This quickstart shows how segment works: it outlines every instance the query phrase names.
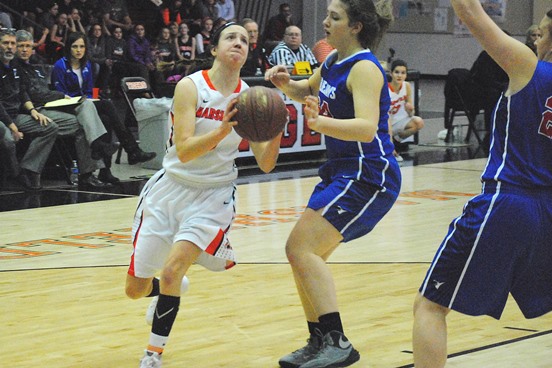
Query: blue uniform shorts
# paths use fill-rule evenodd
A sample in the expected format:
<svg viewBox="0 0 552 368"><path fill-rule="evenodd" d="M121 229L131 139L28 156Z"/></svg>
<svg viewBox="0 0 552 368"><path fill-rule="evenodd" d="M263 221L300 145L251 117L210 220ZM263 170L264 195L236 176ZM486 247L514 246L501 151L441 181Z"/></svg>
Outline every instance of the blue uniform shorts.
<svg viewBox="0 0 552 368"><path fill-rule="evenodd" d="M461 216L453 221L431 264L420 290L425 297L443 306L468 315L488 315L499 320L505 305L510 292L526 318L535 318L552 310L552 189L537 189L533 190L492 183L486 183L482 192L467 203Z"/></svg>
<svg viewBox="0 0 552 368"><path fill-rule="evenodd" d="M400 178L396 186L397 190L379 188L361 181L348 178L338 178L331 181L322 181L315 187L307 206L315 211L323 208L322 216L327 220L343 235L343 243L356 239L370 232L375 226L391 208L398 197L400 185Z"/></svg>

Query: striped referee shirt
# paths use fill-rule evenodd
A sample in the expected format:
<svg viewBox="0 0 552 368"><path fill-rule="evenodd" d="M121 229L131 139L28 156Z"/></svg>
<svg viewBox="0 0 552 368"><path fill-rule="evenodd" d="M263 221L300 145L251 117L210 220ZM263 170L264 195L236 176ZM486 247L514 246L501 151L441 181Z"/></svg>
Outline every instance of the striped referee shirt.
<svg viewBox="0 0 552 368"><path fill-rule="evenodd" d="M318 65L317 60L309 47L302 43L299 48L295 51L289 48L284 41L281 41L273 50L268 59L268 61L272 66L279 65L283 65L294 66L297 61L308 61L313 67Z"/></svg>

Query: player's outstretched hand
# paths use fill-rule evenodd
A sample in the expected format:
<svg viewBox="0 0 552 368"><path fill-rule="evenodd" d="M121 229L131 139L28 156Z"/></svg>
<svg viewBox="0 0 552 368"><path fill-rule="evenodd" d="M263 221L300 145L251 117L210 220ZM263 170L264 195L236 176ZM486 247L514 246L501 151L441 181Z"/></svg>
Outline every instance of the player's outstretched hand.
<svg viewBox="0 0 552 368"><path fill-rule="evenodd" d="M277 65L265 71L265 80L270 80L277 88L281 88L285 86L289 83L290 79L290 75L285 65Z"/></svg>

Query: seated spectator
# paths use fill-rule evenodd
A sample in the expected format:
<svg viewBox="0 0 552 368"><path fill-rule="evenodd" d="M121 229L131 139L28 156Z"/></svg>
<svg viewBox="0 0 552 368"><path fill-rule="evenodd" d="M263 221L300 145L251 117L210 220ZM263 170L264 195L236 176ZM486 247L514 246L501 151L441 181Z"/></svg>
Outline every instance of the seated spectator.
<svg viewBox="0 0 552 368"><path fill-rule="evenodd" d="M110 69L106 62L107 61L106 50L107 37L102 33L102 24L96 23L91 26L88 36L88 57L92 66L94 86L100 88L101 91L108 93L109 84L108 86Z"/></svg>
<svg viewBox="0 0 552 368"><path fill-rule="evenodd" d="M59 5L55 2L51 2L43 11L39 7L35 7L35 11L38 16L39 14L39 19L38 23L42 26L51 30L54 25L59 14Z"/></svg>
<svg viewBox="0 0 552 368"><path fill-rule="evenodd" d="M219 0L216 2L216 6L218 13L218 17L224 18L227 21L231 21L235 20L235 10L234 1L232 0Z"/></svg>
<svg viewBox="0 0 552 368"><path fill-rule="evenodd" d="M318 66L318 62L309 47L302 43L302 36L301 29L296 26L290 26L285 29L284 40L277 45L269 56L268 61L272 66L279 65L285 65L289 68L293 68L296 62L301 61L308 61L313 68Z"/></svg>
<svg viewBox="0 0 552 368"><path fill-rule="evenodd" d="M402 60L396 59L391 65L391 82L388 83L389 92L391 100L391 104L389 114L390 128L390 136L397 142L401 143L413 141L413 135L419 131L424 127L424 122L422 118L414 115L413 95L410 83L406 81L407 75L407 64ZM402 157L394 150L394 154L398 161L403 161Z"/></svg>
<svg viewBox="0 0 552 368"><path fill-rule="evenodd" d="M179 27L179 36L177 40L177 46L178 58L181 60L191 60L195 59L196 41L189 33L189 27L186 23L182 23Z"/></svg>
<svg viewBox="0 0 552 368"><path fill-rule="evenodd" d="M33 105L43 114L56 122L59 128L58 136L73 136L79 168L79 185L95 188L103 188L108 185L100 181L92 174L98 167L97 161L105 154L111 155L117 151L118 145L104 142L102 136L107 137L107 132L97 114L93 103L88 100L79 105L73 105L62 108L52 109L45 109L41 107L48 102L62 99L66 97L62 92L50 90L48 81L42 66L30 64L30 59L33 49L33 38L29 32L22 30L16 32L17 44L17 56L12 62L12 67L16 69Z"/></svg>
<svg viewBox="0 0 552 368"><path fill-rule="evenodd" d="M103 0L103 1L100 7L100 11L102 15L105 26L109 28L113 28L114 26L118 26L127 32L132 30L134 26L129 14L125 0Z"/></svg>
<svg viewBox="0 0 552 368"><path fill-rule="evenodd" d="M197 57L206 58L210 53L210 41L214 22L212 18L208 17L202 19L201 24L201 31L195 36L196 42L196 46L197 50L196 51Z"/></svg>
<svg viewBox="0 0 552 368"><path fill-rule="evenodd" d="M34 106L25 90L17 73L9 64L15 58L16 46L16 37L14 32L9 29L0 31L0 62L2 66L0 70L0 122L9 129L11 134L4 134L4 138L16 143L25 138L31 140L29 145L19 165L20 170L16 173L12 173L26 189L37 190L42 189L40 177L49 155L57 138L58 128L55 122L39 112ZM13 143L9 143L4 146L13 147ZM12 161L12 169L19 170L14 166Z"/></svg>
<svg viewBox="0 0 552 368"><path fill-rule="evenodd" d="M56 89L71 97L82 96L92 97L93 80L92 79L91 65L87 58L87 46L86 35L76 32L70 35L66 47L64 48L65 56L55 62L52 74L52 81ZM151 160L156 156L156 152L145 152L140 149L135 139L120 119L116 108L110 100L103 100L101 99L94 102L99 115L109 135L115 132L122 146L128 154L128 162L130 165ZM113 183L119 182L119 179L113 176L110 170L111 164L111 157L104 156L103 159L106 167L100 170L99 179L104 182Z"/></svg>
<svg viewBox="0 0 552 368"><path fill-rule="evenodd" d="M179 32L179 23L175 22L170 22L168 26L170 32L170 36L173 42L176 42Z"/></svg>
<svg viewBox="0 0 552 368"><path fill-rule="evenodd" d="M539 27L539 25L532 25L527 29L526 33L526 37L525 44L532 50L537 54L537 51L535 43L536 40L542 37L542 32Z"/></svg>
<svg viewBox="0 0 552 368"><path fill-rule="evenodd" d="M128 47L128 53L129 61L140 64L147 69L147 73L145 78L155 91L163 81L163 77L162 73L158 72L152 58L149 40L146 38L145 27L142 23L137 23L134 29L134 33L129 38L127 43Z"/></svg>
<svg viewBox="0 0 552 368"><path fill-rule="evenodd" d="M68 15L68 24L72 32L77 32L86 33L84 26L81 20L81 17L82 19L81 13L78 8L74 7L70 7L69 13L65 13Z"/></svg>
<svg viewBox="0 0 552 368"><path fill-rule="evenodd" d="M46 56L46 47L47 37L49 33L49 29L43 27L40 37L35 34L33 26L29 25L24 27L23 29L30 33L33 37L33 54L31 57L30 62L33 64L43 64L47 63Z"/></svg>
<svg viewBox="0 0 552 368"><path fill-rule="evenodd" d="M56 17L55 22L50 29L49 34L50 38L46 46L46 51L47 57L51 60L56 60L63 55L63 49L69 33L72 31L69 26L67 22L68 18L67 14L63 13L59 13Z"/></svg>
<svg viewBox="0 0 552 368"><path fill-rule="evenodd" d="M271 53L275 46L284 39L284 35L287 27L294 24L292 20L291 6L287 3L282 3L279 7L279 13L269 19L266 25L263 35L263 44L267 51L267 53Z"/></svg>
<svg viewBox="0 0 552 368"><path fill-rule="evenodd" d="M91 24L97 23L99 22L103 24L103 14L101 11L100 6L103 4L98 0L72 0L71 5L79 10L81 15L81 22L86 31L88 30Z"/></svg>
<svg viewBox="0 0 552 368"><path fill-rule="evenodd" d="M171 22L175 22L179 25L184 22L191 21L190 8L191 10L191 4L184 6L183 0L173 0L168 2L164 2L163 7L161 10L161 13L164 25L168 26Z"/></svg>
<svg viewBox="0 0 552 368"><path fill-rule="evenodd" d="M218 9L216 6L216 4L215 0L196 0L196 3L200 5L199 6L201 10L201 19L208 17L214 20L215 19L219 18Z"/></svg>
<svg viewBox="0 0 552 368"><path fill-rule="evenodd" d="M242 26L247 30L249 37L249 51L247 59L239 74L242 76L252 76L260 74L263 75L267 67L267 63L265 51L263 47L259 42L259 34L258 25L252 18L246 18L242 20Z"/></svg>
<svg viewBox="0 0 552 368"><path fill-rule="evenodd" d="M177 42L171 38L169 27L163 27L160 31L159 35L152 47L155 57L155 62L157 69L163 73L164 81L170 76L175 74L179 74L179 69L176 64L177 57Z"/></svg>
<svg viewBox="0 0 552 368"><path fill-rule="evenodd" d="M312 51L316 58L319 64L321 65L334 48L327 42L327 38L323 38L323 39L318 40L315 44L312 49Z"/></svg>

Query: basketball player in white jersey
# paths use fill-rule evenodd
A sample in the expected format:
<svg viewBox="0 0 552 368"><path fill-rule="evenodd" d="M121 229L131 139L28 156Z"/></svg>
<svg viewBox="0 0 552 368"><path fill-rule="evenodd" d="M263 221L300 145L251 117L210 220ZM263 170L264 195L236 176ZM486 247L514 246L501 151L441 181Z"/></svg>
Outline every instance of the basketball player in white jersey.
<svg viewBox="0 0 552 368"><path fill-rule="evenodd" d="M233 128L237 123L232 120L236 112L235 106L237 94L249 87L239 77L240 69L246 60L248 52L248 33L243 27L230 22L214 33L212 54L215 61L211 69L197 72L181 80L176 86L173 106L170 115L173 124L163 168L148 181L141 194L133 229L133 240L134 248L127 276L126 293L132 299L148 296L159 296L152 304L153 316L150 338L140 367L161 367L161 357L179 308L181 291L186 289L187 284L185 274L194 262L211 270L220 271L230 268L235 264L234 254L227 236L235 215L235 186L233 182L237 177L237 169L234 162L241 139ZM267 173L275 167L279 151L281 134L270 141L258 143L249 142L260 169ZM153 278L160 269L161 273L160 279Z"/></svg>
<svg viewBox="0 0 552 368"><path fill-rule="evenodd" d="M390 123L392 130L392 137L399 143L414 142L413 135L419 131L424 127L424 122L422 118L414 115L414 109L412 91L410 83L406 81L407 75L407 64L402 60L397 59L392 62L391 67L391 76L392 80L388 84L389 92L391 100L391 107L389 113ZM398 161L402 161L402 157L395 152L394 153Z"/></svg>

